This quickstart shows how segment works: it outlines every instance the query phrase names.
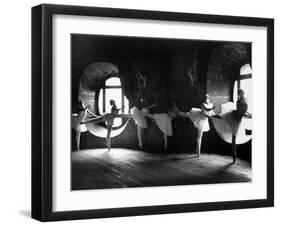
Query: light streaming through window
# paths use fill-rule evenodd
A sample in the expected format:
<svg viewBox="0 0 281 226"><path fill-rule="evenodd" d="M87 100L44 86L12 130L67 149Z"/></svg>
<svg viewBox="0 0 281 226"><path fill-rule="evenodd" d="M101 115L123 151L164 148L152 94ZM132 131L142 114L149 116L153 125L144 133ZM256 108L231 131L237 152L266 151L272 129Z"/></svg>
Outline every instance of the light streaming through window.
<svg viewBox="0 0 281 226"><path fill-rule="evenodd" d="M100 90L98 103L99 111L102 114L111 112L111 106L109 102L110 100L114 100L118 109L119 107L120 109L119 113L128 113L129 111L129 103L122 90L120 79L117 77L113 77L106 80L104 88ZM121 125L122 125L122 119L120 118L115 118L114 121L113 127L117 127Z"/></svg>
<svg viewBox="0 0 281 226"><path fill-rule="evenodd" d="M245 65L241 67L240 72L240 87L238 87L238 81L235 81L234 85L233 96L233 102L236 103L238 96L237 98L238 89L240 88L244 90L245 92L248 104L248 112L252 114L253 108L253 104L252 106L253 101L252 78L252 70L249 64L245 64Z"/></svg>

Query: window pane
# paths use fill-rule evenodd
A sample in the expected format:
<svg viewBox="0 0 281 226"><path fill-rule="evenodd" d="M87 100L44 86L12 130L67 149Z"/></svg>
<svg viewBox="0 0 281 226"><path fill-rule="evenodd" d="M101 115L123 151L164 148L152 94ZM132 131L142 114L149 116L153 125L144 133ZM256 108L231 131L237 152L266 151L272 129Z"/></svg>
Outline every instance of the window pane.
<svg viewBox="0 0 281 226"><path fill-rule="evenodd" d="M129 113L129 102L127 98L126 97L125 95L124 97L124 112L125 114Z"/></svg>
<svg viewBox="0 0 281 226"><path fill-rule="evenodd" d="M244 90L245 92L246 97L248 104L248 112L252 114L252 83L252 79L243 79L241 80L240 81L240 88ZM233 102L236 103L237 101L237 95L238 83L236 80L234 84L233 95Z"/></svg>
<svg viewBox="0 0 281 226"><path fill-rule="evenodd" d="M101 89L99 93L98 107L99 109L100 114L104 113L103 108L103 89Z"/></svg>
<svg viewBox="0 0 281 226"><path fill-rule="evenodd" d="M104 89L100 89L98 104L99 112L102 114L111 112L111 106L109 102L110 100L114 100L116 104L117 108L118 108L122 109L118 112L121 113L129 113L129 103L128 99L124 96L123 97L124 104L122 107L122 91L120 79L116 77L114 77L107 80L106 79L105 85L108 86ZM112 126L116 127L122 125L122 119L120 118L115 118L114 121L114 125ZM120 86L120 88L110 88L110 86ZM103 111L103 108L105 108L105 111ZM105 103L105 106L102 105ZM123 108L123 109L120 108L124 107ZM102 94L104 93L105 95Z"/></svg>
<svg viewBox="0 0 281 226"><path fill-rule="evenodd" d="M252 93L252 79L243 79L245 80L241 80L240 83L241 88L245 91L246 96L248 104L248 112L251 113L252 113L252 99L253 101L252 96L253 96Z"/></svg>
<svg viewBox="0 0 281 226"><path fill-rule="evenodd" d="M238 86L238 82L236 80L234 84L233 95L233 103L236 103L237 101Z"/></svg>
<svg viewBox="0 0 281 226"><path fill-rule="evenodd" d="M122 125L122 120L119 116L119 118L115 118L113 123L113 127L117 127Z"/></svg>
<svg viewBox="0 0 281 226"><path fill-rule="evenodd" d="M121 86L121 84L120 79L116 77L112 77L112 78L107 79L105 83L106 86Z"/></svg>
<svg viewBox="0 0 281 226"><path fill-rule="evenodd" d="M121 108L122 102L122 92L121 88L107 88L105 91L105 97L106 111L107 113L111 112L111 107L112 107L109 102L110 100L114 100L116 104L117 108ZM114 122L113 126L119 126L123 123L122 122L121 118L117 118L113 120L115 121Z"/></svg>
<svg viewBox="0 0 281 226"><path fill-rule="evenodd" d="M122 92L121 88L107 88L105 91L105 100L106 108L106 112L111 112L111 106L109 102L110 100L114 100L116 104L117 108L121 108L122 102Z"/></svg>
<svg viewBox="0 0 281 226"><path fill-rule="evenodd" d="M249 64L246 64L242 66L240 70L240 74L241 76L249 74L252 74L252 70Z"/></svg>

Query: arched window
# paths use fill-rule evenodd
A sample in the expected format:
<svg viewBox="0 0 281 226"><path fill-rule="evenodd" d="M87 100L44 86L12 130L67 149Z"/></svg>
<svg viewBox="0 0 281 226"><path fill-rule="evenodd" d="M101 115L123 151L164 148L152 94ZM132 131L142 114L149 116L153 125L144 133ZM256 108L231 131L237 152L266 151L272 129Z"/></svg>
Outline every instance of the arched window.
<svg viewBox="0 0 281 226"><path fill-rule="evenodd" d="M248 104L248 112L252 114L252 102L253 98L252 89L252 70L250 66L250 64L244 64L240 69L240 75L238 78L234 83L233 98L233 102L236 103L237 99L237 98L238 89L242 88L245 92Z"/></svg>
<svg viewBox="0 0 281 226"><path fill-rule="evenodd" d="M99 94L98 106L98 110L100 114L107 113L111 112L111 106L109 102L110 100L114 100L117 106L117 108L121 108L122 109L118 112L124 114L129 113L129 103L123 92L121 84L120 78L116 77L110 77L105 81L104 86L100 89ZM115 118L113 127L117 127L122 125L122 118Z"/></svg>

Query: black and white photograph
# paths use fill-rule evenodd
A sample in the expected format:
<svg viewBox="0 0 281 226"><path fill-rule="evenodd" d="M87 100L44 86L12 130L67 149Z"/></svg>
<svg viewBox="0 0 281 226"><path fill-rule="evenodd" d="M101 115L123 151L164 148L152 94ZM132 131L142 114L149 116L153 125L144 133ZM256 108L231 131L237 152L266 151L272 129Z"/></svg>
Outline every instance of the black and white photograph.
<svg viewBox="0 0 281 226"><path fill-rule="evenodd" d="M95 218L125 217L196 212L269 207L274 207L274 19L251 15L224 13L216 9L210 14L194 10L176 11L171 7L155 10L150 6L146 9L124 8L121 4L116 8L88 6L43 4L32 7L32 104L31 217L40 221L76 220ZM220 215L210 213L215 221L226 222L230 219L241 219L225 212ZM261 215L256 209L248 217L248 222ZM191 213L187 222L198 222L198 216ZM178 221L171 220L166 223L183 222L177 214Z"/></svg>
<svg viewBox="0 0 281 226"><path fill-rule="evenodd" d="M109 189L166 186L197 185L227 183L252 183L252 108L253 102L252 81L255 77L252 73L252 42L246 42L162 38L101 35L71 33L71 132L71 190Z"/></svg>

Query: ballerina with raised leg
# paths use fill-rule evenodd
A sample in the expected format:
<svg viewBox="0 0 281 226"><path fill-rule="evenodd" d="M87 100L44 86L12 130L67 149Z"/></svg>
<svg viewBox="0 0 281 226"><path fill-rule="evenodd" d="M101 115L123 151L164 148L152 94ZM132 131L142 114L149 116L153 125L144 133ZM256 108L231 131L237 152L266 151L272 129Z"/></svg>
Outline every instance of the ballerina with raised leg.
<svg viewBox="0 0 281 226"><path fill-rule="evenodd" d="M93 122L97 123L101 122L105 122L106 123L107 131L106 141L106 145L108 149L109 152L111 148L111 134L114 121L114 120L119 114L119 110L121 109L118 109L114 100L110 100L110 105L112 106L111 108L111 112L109 113L105 113L104 115L98 116L94 115L94 118L92 118L86 121L82 121L81 124L85 124Z"/></svg>
<svg viewBox="0 0 281 226"><path fill-rule="evenodd" d="M167 113L151 113L150 109L156 106L156 104L152 104L148 105L147 102L149 101L142 99L141 100L141 106L146 106L141 108L139 108L135 106L131 109L132 114L132 118L133 118L137 126L137 133L138 141L140 149L144 149L143 148L142 129L144 129L148 128L147 120L146 117L147 117L153 120L162 133L163 135L164 143L164 147L166 151L168 147L168 136L172 136L173 135L172 130L172 117Z"/></svg>
<svg viewBox="0 0 281 226"><path fill-rule="evenodd" d="M200 109L198 108L192 108L190 112L182 112L178 111L176 114L180 116L189 118L197 129L196 148L196 152L198 157L200 157L201 153L201 144L203 133L209 131L210 127L209 126L208 118L217 114L212 110L214 109L214 105L209 101L209 96L207 95L206 94L204 102L202 104Z"/></svg>
<svg viewBox="0 0 281 226"><path fill-rule="evenodd" d="M241 125L242 119L245 115L247 117L248 105L244 90L240 89L238 89L238 98L236 104L236 109L232 102L228 102L228 103L222 105L222 108L224 112L218 117L223 120L224 120L230 129L232 134L231 147L232 150L233 164L236 162L236 139L237 135L242 133L243 132L245 133Z"/></svg>

